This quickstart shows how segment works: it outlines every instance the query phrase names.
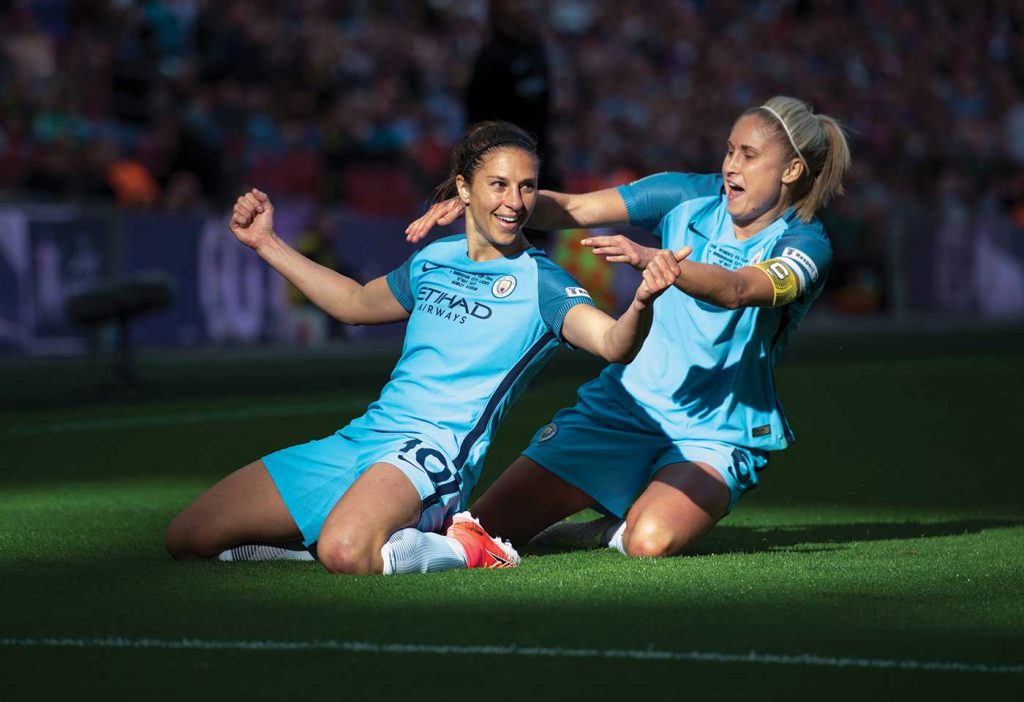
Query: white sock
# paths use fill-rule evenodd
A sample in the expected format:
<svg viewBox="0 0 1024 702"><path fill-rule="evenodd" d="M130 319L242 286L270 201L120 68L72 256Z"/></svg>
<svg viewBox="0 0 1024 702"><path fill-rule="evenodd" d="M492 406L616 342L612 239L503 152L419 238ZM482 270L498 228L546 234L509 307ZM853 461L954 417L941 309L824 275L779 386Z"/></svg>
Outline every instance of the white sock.
<svg viewBox="0 0 1024 702"><path fill-rule="evenodd" d="M276 545L261 543L252 543L241 545L225 550L216 559L220 561L256 561L279 560L310 561L315 560L311 553L303 548L301 549L288 548Z"/></svg>
<svg viewBox="0 0 1024 702"><path fill-rule="evenodd" d="M383 574L388 575L394 574L435 572L468 567L464 550L456 539L439 534L424 532L411 528L406 528L394 533L381 549L381 553L384 563Z"/></svg>
<svg viewBox="0 0 1024 702"><path fill-rule="evenodd" d="M609 539L608 548L612 548L617 550L624 555L628 556L623 543L623 538L626 527L626 523L624 519L622 522Z"/></svg>

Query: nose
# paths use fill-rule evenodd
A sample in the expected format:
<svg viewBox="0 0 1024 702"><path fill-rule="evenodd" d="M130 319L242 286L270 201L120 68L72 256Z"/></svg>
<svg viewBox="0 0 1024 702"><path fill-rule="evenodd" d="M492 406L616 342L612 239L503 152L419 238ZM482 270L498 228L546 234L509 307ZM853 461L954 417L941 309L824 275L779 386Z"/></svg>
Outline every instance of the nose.
<svg viewBox="0 0 1024 702"><path fill-rule="evenodd" d="M511 209L517 211L517 212L523 208L523 198L518 188L510 187L506 193L504 204Z"/></svg>

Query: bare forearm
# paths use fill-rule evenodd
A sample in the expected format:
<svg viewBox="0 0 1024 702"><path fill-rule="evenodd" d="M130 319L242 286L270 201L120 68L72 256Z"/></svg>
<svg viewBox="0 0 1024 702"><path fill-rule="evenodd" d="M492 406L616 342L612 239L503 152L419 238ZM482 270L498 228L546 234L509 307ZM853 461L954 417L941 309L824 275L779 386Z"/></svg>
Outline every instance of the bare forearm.
<svg viewBox="0 0 1024 702"><path fill-rule="evenodd" d="M640 302L634 298L630 306L607 330L604 335L602 356L610 362L628 363L635 358L648 334L653 322L653 305Z"/></svg>
<svg viewBox="0 0 1024 702"><path fill-rule="evenodd" d="M294 249L275 234L257 249L258 254L279 273L295 286L314 304L328 314L343 322L354 323L351 318L349 301L350 297L362 289L362 285L356 281L311 260Z"/></svg>
<svg viewBox="0 0 1024 702"><path fill-rule="evenodd" d="M751 268L745 267L732 271L717 265L687 261L680 262L680 273L675 282L675 286L690 296L719 307L733 309L749 306L770 305L772 299L762 300L763 292L757 284L765 276L757 270L751 275Z"/></svg>
<svg viewBox="0 0 1024 702"><path fill-rule="evenodd" d="M652 326L654 301L679 277L678 261L690 253L688 248L677 252L666 250L658 252L648 263L642 273L643 278L628 309L616 321L595 307L587 305L577 305L568 311L563 325L563 336L573 345L586 349L610 362L629 363L637 355Z"/></svg>
<svg viewBox="0 0 1024 702"><path fill-rule="evenodd" d="M538 194L535 208L527 224L532 228L542 230L555 230L572 228L580 226L578 222L574 221L568 207L568 196L563 193L541 190Z"/></svg>
<svg viewBox="0 0 1024 702"><path fill-rule="evenodd" d="M550 230L607 226L628 223L628 214L621 196L614 188L582 194L571 194L542 190L538 194L537 202L528 224L535 229Z"/></svg>

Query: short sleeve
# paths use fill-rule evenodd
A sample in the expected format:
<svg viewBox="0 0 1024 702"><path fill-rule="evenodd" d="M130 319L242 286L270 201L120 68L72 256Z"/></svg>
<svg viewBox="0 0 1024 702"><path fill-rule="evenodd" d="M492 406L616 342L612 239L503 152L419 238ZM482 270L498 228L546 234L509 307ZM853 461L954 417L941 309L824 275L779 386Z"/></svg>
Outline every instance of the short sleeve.
<svg viewBox="0 0 1024 702"><path fill-rule="evenodd" d="M555 334L558 339L563 341L562 328L566 314L574 307L580 304L595 305L589 292L565 271L545 257L536 259L538 266L538 303L541 316L545 326Z"/></svg>
<svg viewBox="0 0 1024 702"><path fill-rule="evenodd" d="M630 224L654 232L660 221L672 210L680 204L693 199L719 195L722 188L722 179L720 175L715 174L707 175L666 172L645 177L627 185L619 186L618 190L626 205Z"/></svg>
<svg viewBox="0 0 1024 702"><path fill-rule="evenodd" d="M411 281L412 264L418 252L412 255L401 265L387 274L386 280L391 291L397 300L407 312L412 312L415 304Z"/></svg>
<svg viewBox="0 0 1024 702"><path fill-rule="evenodd" d="M801 225L786 233L777 241L770 254L769 258L782 260L792 269L797 278L800 295L824 283L832 263L832 250L830 242L819 225Z"/></svg>

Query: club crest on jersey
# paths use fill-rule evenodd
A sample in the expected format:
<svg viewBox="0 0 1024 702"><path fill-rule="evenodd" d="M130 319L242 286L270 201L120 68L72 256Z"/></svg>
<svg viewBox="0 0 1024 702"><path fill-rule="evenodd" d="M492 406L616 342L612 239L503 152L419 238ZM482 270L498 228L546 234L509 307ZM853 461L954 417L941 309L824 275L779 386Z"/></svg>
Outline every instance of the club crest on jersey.
<svg viewBox="0 0 1024 702"><path fill-rule="evenodd" d="M554 423L549 423L540 430L537 441L541 443L548 441L558 433L558 426Z"/></svg>
<svg viewBox="0 0 1024 702"><path fill-rule="evenodd" d="M492 286L492 293L495 297L500 299L505 298L512 294L517 285L517 281L515 277L510 275L504 275L495 280Z"/></svg>

